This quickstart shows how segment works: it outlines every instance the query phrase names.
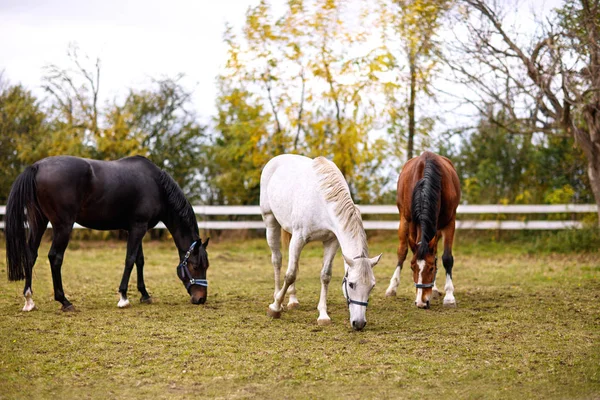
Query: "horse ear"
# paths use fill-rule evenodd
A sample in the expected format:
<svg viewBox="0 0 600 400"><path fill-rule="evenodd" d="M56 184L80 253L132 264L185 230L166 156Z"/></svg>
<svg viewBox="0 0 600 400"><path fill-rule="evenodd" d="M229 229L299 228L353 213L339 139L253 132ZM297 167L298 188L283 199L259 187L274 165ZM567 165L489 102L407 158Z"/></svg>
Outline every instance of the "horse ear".
<svg viewBox="0 0 600 400"><path fill-rule="evenodd" d="M437 241L438 239L437 235L435 235L428 244L428 246L430 253L434 253L436 249L437 245Z"/></svg>
<svg viewBox="0 0 600 400"><path fill-rule="evenodd" d="M210 237L209 239L208 237L204 243L202 243L202 247L205 249L207 248L209 241Z"/></svg>
<svg viewBox="0 0 600 400"><path fill-rule="evenodd" d="M369 260L372 268L379 262L382 256L382 252L381 254L377 256L370 259Z"/></svg>
<svg viewBox="0 0 600 400"><path fill-rule="evenodd" d="M346 264L350 267L353 267L354 265L354 261L351 259L347 257L342 253L342 255Z"/></svg>
<svg viewBox="0 0 600 400"><path fill-rule="evenodd" d="M415 241L409 236L408 235L408 240L409 246L414 255L415 252L416 254L417 249L417 245Z"/></svg>

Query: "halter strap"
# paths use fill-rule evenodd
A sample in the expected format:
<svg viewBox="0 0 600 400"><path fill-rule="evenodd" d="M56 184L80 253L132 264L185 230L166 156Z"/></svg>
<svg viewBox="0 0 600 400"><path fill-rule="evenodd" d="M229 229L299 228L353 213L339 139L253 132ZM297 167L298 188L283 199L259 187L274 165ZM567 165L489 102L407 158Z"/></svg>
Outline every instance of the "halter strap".
<svg viewBox="0 0 600 400"><path fill-rule="evenodd" d="M178 265L177 270L178 275L183 282L188 292L190 292L190 288L194 285L208 287L208 279L196 279L191 276L187 267L187 264L193 250L198 241L194 241L189 248L180 264Z"/></svg>
<svg viewBox="0 0 600 400"><path fill-rule="evenodd" d="M368 300L367 302L363 302L350 299L350 298L347 287L347 271L346 274L343 279L343 283L345 291L347 303L348 307L350 304L354 304L366 307L368 306Z"/></svg>
<svg viewBox="0 0 600 400"><path fill-rule="evenodd" d="M437 274L437 269L438 271L437 264L437 255L435 258L435 274L434 279L432 283L425 284L421 283L414 283L415 287L415 288L420 289L431 288L435 286L435 282Z"/></svg>

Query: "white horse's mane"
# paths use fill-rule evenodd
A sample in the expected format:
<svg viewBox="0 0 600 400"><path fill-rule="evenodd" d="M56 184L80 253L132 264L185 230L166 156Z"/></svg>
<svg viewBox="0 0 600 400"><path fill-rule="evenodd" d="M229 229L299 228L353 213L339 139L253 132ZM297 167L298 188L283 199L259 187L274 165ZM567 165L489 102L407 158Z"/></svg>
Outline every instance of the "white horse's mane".
<svg viewBox="0 0 600 400"><path fill-rule="evenodd" d="M322 189L326 202L334 204L336 215L339 219L342 225L344 230L349 232L352 237L359 239L363 249L367 249L367 240L362 221L361 215L359 210L355 205L350 195L347 184L343 176L335 164L323 157L318 157L313 160L313 168L320 178L320 188ZM362 257L367 257L367 254L361 254Z"/></svg>

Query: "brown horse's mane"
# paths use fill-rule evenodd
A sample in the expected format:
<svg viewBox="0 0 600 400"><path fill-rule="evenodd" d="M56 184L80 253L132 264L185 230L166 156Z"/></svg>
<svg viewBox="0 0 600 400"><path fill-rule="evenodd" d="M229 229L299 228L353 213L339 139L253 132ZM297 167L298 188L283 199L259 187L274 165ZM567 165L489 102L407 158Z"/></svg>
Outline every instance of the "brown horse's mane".
<svg viewBox="0 0 600 400"><path fill-rule="evenodd" d="M320 186L324 193L326 202L335 204L336 215L340 220L344 228L350 232L352 236L360 240L363 249L367 248L367 241L360 212L354 203L350 195L347 184L342 174L332 162L323 157L316 157L313 162L313 168L320 178Z"/></svg>
<svg viewBox="0 0 600 400"><path fill-rule="evenodd" d="M436 159L432 157L427 157L425 161L425 165L422 178L415 185L412 195L412 201L411 205L413 222L421 227L421 240L417 252L417 259L423 259L428 251L428 243L436 236L440 201L441 195L441 168Z"/></svg>

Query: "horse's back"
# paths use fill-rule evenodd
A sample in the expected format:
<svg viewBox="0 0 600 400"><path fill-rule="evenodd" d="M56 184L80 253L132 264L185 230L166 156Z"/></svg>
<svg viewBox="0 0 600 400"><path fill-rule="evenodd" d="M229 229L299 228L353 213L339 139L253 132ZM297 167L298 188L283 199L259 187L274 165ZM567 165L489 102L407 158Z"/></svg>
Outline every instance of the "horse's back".
<svg viewBox="0 0 600 400"><path fill-rule="evenodd" d="M285 154L273 158L265 166L261 175L261 184L260 207L263 215L272 214L285 231L291 232L301 225L304 229L317 225L319 221L327 221L327 206L319 190L319 181L313 166L314 159L302 156L290 154Z"/></svg>
<svg viewBox="0 0 600 400"><path fill-rule="evenodd" d="M144 157L129 157L114 161L101 161L68 156L58 156L44 159L36 163L38 171L36 178L37 190L42 208L51 221L71 220L74 216L76 222L93 229L127 229L131 221L136 219L141 220L155 217L160 212L161 202L161 193L156 181L160 169Z"/></svg>
<svg viewBox="0 0 600 400"><path fill-rule="evenodd" d="M414 189L418 181L423 178L427 160L434 160L440 168L441 180L441 209L440 222L443 226L455 216L456 209L460 201L460 185L457 173L451 161L447 158L432 152L426 151L419 156L410 159L404 166L398 180L397 191L397 203L400 213L409 221L411 221L411 212L410 208Z"/></svg>

